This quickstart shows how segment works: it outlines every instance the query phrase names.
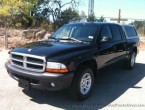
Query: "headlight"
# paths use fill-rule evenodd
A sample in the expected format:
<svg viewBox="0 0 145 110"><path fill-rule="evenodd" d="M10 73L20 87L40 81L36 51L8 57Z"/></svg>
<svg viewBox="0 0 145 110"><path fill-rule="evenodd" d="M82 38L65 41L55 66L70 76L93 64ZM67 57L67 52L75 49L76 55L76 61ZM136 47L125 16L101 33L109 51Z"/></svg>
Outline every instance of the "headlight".
<svg viewBox="0 0 145 110"><path fill-rule="evenodd" d="M64 73L68 72L68 70L66 66L64 64L55 62L47 62L46 70L47 72L56 73Z"/></svg>

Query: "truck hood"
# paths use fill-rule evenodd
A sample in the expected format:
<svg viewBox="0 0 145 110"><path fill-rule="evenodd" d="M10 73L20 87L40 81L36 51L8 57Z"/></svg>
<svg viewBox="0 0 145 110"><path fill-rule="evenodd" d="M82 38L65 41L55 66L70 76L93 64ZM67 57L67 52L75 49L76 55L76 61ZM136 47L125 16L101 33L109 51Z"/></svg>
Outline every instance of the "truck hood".
<svg viewBox="0 0 145 110"><path fill-rule="evenodd" d="M42 41L38 41L40 42L35 42L26 44L12 50L12 52L16 52L28 54L41 56L45 56L47 58L54 57L58 57L64 55L64 56L71 53L73 54L74 53L83 53L80 51L84 51L82 52L92 49L92 46L87 44L74 43L62 42L58 42Z"/></svg>

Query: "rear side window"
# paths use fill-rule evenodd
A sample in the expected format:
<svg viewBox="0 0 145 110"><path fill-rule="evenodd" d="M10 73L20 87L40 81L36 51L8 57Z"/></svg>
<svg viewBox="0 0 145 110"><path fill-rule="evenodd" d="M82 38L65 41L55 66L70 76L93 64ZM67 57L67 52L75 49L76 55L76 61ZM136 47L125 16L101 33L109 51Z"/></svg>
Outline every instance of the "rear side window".
<svg viewBox="0 0 145 110"><path fill-rule="evenodd" d="M125 32L122 27L119 26L120 31L121 33L122 39L125 39L126 37Z"/></svg>
<svg viewBox="0 0 145 110"><path fill-rule="evenodd" d="M137 36L137 33L134 27L127 27L126 25L125 30L126 32L128 37L133 37Z"/></svg>
<svg viewBox="0 0 145 110"><path fill-rule="evenodd" d="M118 26L116 25L112 25L111 27L113 36L113 40L121 40L122 38L120 30Z"/></svg>
<svg viewBox="0 0 145 110"><path fill-rule="evenodd" d="M101 34L101 38L105 36L108 37L110 37L112 40L112 36L111 31L109 26L103 26L102 29Z"/></svg>

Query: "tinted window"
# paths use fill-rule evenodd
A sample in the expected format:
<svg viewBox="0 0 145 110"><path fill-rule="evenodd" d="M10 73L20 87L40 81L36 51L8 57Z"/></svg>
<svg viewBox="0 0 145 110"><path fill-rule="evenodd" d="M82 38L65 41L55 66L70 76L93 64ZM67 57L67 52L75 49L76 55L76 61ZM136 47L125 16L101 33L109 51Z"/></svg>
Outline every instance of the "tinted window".
<svg viewBox="0 0 145 110"><path fill-rule="evenodd" d="M109 26L103 26L102 29L101 34L101 38L105 36L108 37L112 38L112 36L111 31Z"/></svg>
<svg viewBox="0 0 145 110"><path fill-rule="evenodd" d="M90 25L92 26L86 25L68 25L64 26L57 30L51 37L58 38L56 39L70 38L68 37L74 38L78 40L84 41L87 42L92 42L94 39L95 38L98 27L96 26Z"/></svg>
<svg viewBox="0 0 145 110"><path fill-rule="evenodd" d="M137 33L134 27L127 27L126 25L125 30L126 32L128 37L132 37L137 36Z"/></svg>
<svg viewBox="0 0 145 110"><path fill-rule="evenodd" d="M122 38L119 27L117 25L113 25L111 26L113 37L114 40L121 40Z"/></svg>
<svg viewBox="0 0 145 110"><path fill-rule="evenodd" d="M97 28L92 26L93 27L84 26L81 26L73 28L71 35L71 37L73 37L82 41L88 41L88 42L92 41L96 34L97 30Z"/></svg>
<svg viewBox="0 0 145 110"><path fill-rule="evenodd" d="M122 38L125 39L126 37L125 32L122 27L119 26L119 27L121 34Z"/></svg>

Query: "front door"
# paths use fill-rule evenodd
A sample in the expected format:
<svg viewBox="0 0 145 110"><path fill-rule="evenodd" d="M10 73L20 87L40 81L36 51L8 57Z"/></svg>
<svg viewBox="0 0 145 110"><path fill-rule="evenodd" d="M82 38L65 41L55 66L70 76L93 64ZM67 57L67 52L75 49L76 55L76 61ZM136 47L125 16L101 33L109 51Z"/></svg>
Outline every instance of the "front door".
<svg viewBox="0 0 145 110"><path fill-rule="evenodd" d="M102 26L99 36L99 44L97 50L97 56L98 68L101 68L110 64L114 62L114 59L116 55L116 48L114 46L114 42L113 42L111 29L109 25L106 25ZM106 42L101 42L101 39L104 37L110 37L110 40Z"/></svg>

